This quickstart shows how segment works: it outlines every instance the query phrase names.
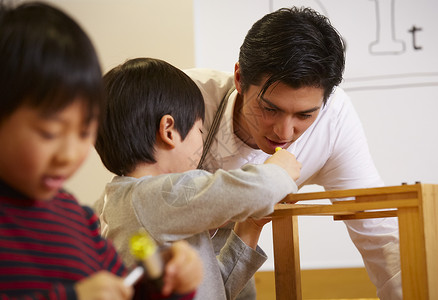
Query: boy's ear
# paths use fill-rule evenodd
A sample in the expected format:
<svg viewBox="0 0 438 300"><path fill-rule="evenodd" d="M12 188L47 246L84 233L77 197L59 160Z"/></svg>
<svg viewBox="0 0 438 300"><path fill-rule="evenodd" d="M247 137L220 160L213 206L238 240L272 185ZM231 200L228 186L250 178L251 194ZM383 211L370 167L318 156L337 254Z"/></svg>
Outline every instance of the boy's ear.
<svg viewBox="0 0 438 300"><path fill-rule="evenodd" d="M240 77L241 76L240 71L240 67L239 62L236 62L235 66L234 75L234 82L236 89L239 94L241 94L241 90Z"/></svg>
<svg viewBox="0 0 438 300"><path fill-rule="evenodd" d="M160 122L159 131L158 133L163 143L173 148L175 147L175 137L176 139L178 133L175 128L175 123L174 118L170 115L166 115L161 118Z"/></svg>

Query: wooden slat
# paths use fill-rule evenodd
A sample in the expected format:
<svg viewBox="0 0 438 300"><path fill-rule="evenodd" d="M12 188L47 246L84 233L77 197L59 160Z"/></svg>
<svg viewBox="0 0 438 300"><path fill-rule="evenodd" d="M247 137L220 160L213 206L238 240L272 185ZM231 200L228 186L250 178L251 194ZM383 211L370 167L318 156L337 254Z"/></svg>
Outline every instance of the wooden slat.
<svg viewBox="0 0 438 300"><path fill-rule="evenodd" d="M397 217L397 212L396 210L393 210L389 211L382 211L362 212L358 212L353 214L347 215L334 215L333 218L335 221L342 220L366 219L375 218L377 218Z"/></svg>
<svg viewBox="0 0 438 300"><path fill-rule="evenodd" d="M361 211L372 210L391 209L401 207L413 207L418 206L418 199L404 199L402 200L393 200L374 202L350 202L341 204L341 203L334 205L329 204L313 205L310 206L293 204L276 204L272 217L292 215L308 215L331 214L341 213L345 214L349 214Z"/></svg>
<svg viewBox="0 0 438 300"><path fill-rule="evenodd" d="M337 190L321 192L305 193L290 194L284 198L282 202L293 202L309 200L327 199L352 197L361 196L367 196L389 194L399 193L418 192L420 188L420 183L415 185L405 185L399 186L385 187L362 189Z"/></svg>
<svg viewBox="0 0 438 300"><path fill-rule="evenodd" d="M414 192L395 193L391 194L375 195L371 195L357 196L355 201L358 202L366 202L377 201L396 200L400 200L412 198L418 198L419 196L418 190ZM341 202L343 201L338 201Z"/></svg>

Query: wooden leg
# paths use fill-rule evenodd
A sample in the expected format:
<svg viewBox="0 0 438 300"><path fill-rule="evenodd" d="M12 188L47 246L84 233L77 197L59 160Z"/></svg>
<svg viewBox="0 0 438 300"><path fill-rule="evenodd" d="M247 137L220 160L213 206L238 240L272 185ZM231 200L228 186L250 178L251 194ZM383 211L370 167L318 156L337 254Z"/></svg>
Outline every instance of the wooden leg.
<svg viewBox="0 0 438 300"><path fill-rule="evenodd" d="M298 216L287 216L285 217L275 217L272 222L273 234L273 243L275 271L275 280L276 300L302 300L301 287L301 276L299 250L298 223Z"/></svg>
<svg viewBox="0 0 438 300"><path fill-rule="evenodd" d="M429 299L438 299L438 185L422 185L422 213L424 229L425 249L428 283Z"/></svg>
<svg viewBox="0 0 438 300"><path fill-rule="evenodd" d="M434 299L428 297L428 286L425 251L424 234L422 219L420 216L420 210L417 206L410 208L399 208L398 213L399 226L400 244L400 250L401 270L403 294L403 299L408 300L421 300Z"/></svg>

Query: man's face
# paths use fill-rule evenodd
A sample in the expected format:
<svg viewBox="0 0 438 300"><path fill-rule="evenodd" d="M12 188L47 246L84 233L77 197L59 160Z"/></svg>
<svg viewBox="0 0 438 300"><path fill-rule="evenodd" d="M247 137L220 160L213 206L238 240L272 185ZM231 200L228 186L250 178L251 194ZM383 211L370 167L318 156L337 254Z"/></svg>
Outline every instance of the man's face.
<svg viewBox="0 0 438 300"><path fill-rule="evenodd" d="M243 95L240 93L242 103L241 110L237 114L237 121L240 128L244 130L246 138L244 141L250 146L254 148L259 148L263 151L270 154L274 153L276 147L287 148L303 134L312 124L316 119L323 104L323 99L324 91L322 88L306 87L295 89L281 83L271 85L267 90L264 95L259 95L264 82L259 85L250 85Z"/></svg>

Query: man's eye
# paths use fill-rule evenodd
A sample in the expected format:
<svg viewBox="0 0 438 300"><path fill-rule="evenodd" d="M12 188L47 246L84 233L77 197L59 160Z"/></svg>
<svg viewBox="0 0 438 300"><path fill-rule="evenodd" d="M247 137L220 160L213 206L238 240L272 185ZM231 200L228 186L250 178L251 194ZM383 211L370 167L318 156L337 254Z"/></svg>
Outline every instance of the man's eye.
<svg viewBox="0 0 438 300"><path fill-rule="evenodd" d="M311 118L313 116L310 114L301 114L298 116L300 119L304 119L303 120Z"/></svg>
<svg viewBox="0 0 438 300"><path fill-rule="evenodd" d="M264 111L265 110L269 112L275 112L278 110L274 109L276 108L264 107Z"/></svg>

